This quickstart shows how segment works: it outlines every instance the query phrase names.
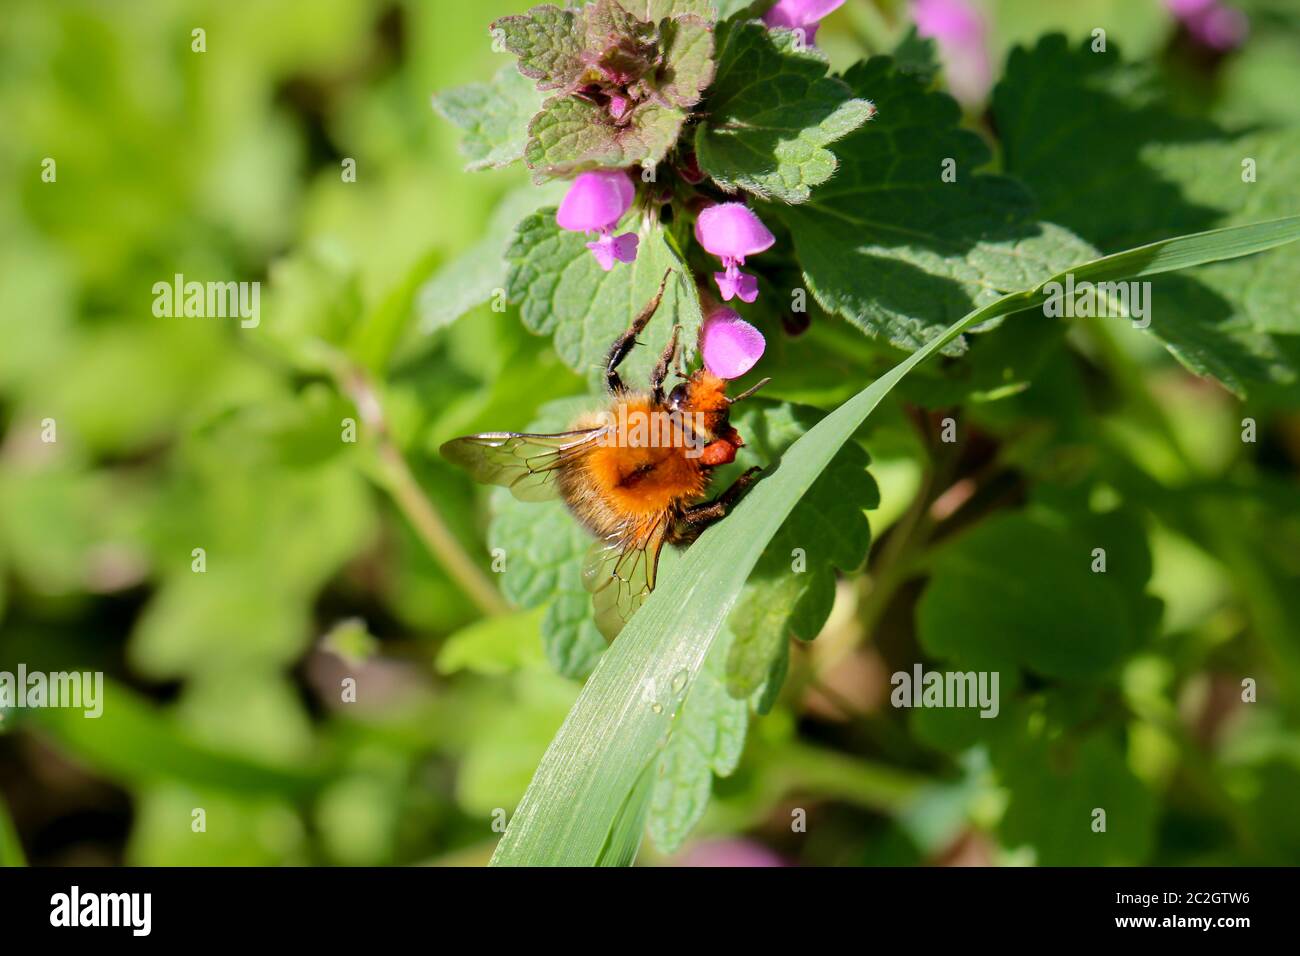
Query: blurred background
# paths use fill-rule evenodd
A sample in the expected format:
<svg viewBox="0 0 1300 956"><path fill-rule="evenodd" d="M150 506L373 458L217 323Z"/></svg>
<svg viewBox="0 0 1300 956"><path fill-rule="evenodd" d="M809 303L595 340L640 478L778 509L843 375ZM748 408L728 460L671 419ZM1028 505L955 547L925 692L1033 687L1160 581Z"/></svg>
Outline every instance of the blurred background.
<svg viewBox="0 0 1300 956"><path fill-rule="evenodd" d="M585 393L585 384L509 311L478 307L453 323L427 282L489 234L497 202L527 182L522 169L465 174L455 129L429 107L433 92L490 77L503 60L489 48L488 22L529 4L490 0L169 0L131 2L7 0L0 26L0 413L0 670L103 670L106 712L7 710L0 721L0 863L173 865L482 864L581 685L550 667L536 636L540 610L492 617L487 496L437 461L437 445L458 433L525 427L545 401ZM1279 536L1252 588L1231 568L1256 552L1253 538L1208 543L1154 528L1152 591L1165 602L1160 638L1114 686L1133 711L1123 793L1150 821L1136 863L1300 860L1296 703L1241 705L1240 673L1286 688L1300 671L1293 541L1300 421L1283 402L1262 412L1260 461L1241 459L1233 397L1184 373L1161 349L1124 344L1189 444L1203 476L1267 472L1252 519ZM1057 862L1048 817L999 830L1008 795L979 747L943 753L888 704L888 673L918 658L911 623L918 586L874 612L881 640L869 641L858 608L866 584L846 581L824 639L799 650L778 706L752 725L744 758L675 862L814 865ZM983 4L991 75L969 74L972 124L1006 50L1054 28L1081 39L1100 20L1131 59L1156 58L1186 96L1264 123L1300 121L1300 33L1270 28L1219 51L1198 43L1157 0L1000 0ZM899 400L864 437L884 499L870 521L880 542L922 484L923 457L906 403ZM151 287L177 273L199 280L262 282L261 326L249 330L226 318L156 318ZM852 0L825 23L817 39L840 68L871 51L908 15L905 4ZM799 398L829 408L894 361L862 339L856 374ZM343 438L347 418L381 429L383 440ZM791 833L791 807L808 810L808 833ZM1122 398L1096 412L1128 422ZM340 699L346 677L362 688L354 704ZM206 833L193 831L193 808L206 810ZM338 371L337 353L356 360L356 374ZM1284 5L1256 4L1279 24ZM205 30L205 52L192 50L194 28ZM472 567L449 574L448 553ZM1260 634L1261 605L1275 628Z"/></svg>

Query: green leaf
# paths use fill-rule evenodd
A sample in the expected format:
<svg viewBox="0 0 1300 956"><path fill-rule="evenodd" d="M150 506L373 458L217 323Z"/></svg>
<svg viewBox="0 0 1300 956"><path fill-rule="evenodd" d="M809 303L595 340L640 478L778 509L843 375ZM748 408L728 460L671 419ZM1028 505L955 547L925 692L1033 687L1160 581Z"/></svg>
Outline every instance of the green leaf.
<svg viewBox="0 0 1300 956"><path fill-rule="evenodd" d="M17 867L26 866L26 858L15 826L9 812L8 807L4 799L0 797L0 867Z"/></svg>
<svg viewBox="0 0 1300 956"><path fill-rule="evenodd" d="M1066 226L1105 251L1134 245L1164 234L1290 215L1300 211L1293 184L1300 178L1300 135L1291 129L1230 132L1205 119L1178 115L1148 65L1124 64L1115 50L1095 54L1087 45L1070 48L1062 36L1048 36L1031 49L1013 50L1005 77L994 94L994 108L1005 143L1007 170L1026 180L1041 201L1045 216ZM1150 333L1160 339L1181 363L1197 374L1211 375L1239 394L1264 385L1295 386L1300 377L1300 322L1292 300L1300 276L1300 250L1293 248L1276 252L1267 260L1226 263L1162 281L1152 286ZM1062 114L1073 117L1070 137L1043 137L1041 124ZM1100 163L1076 146L1079 141L1105 143L1107 162ZM1256 181L1243 181L1243 162L1254 163Z"/></svg>
<svg viewBox="0 0 1300 956"><path fill-rule="evenodd" d="M930 580L917 608L918 637L927 652L965 669L1011 672L1019 667L1043 676L1064 679L1096 679L1110 672L1147 637L1155 620L1142 596L1152 566L1141 527L1132 515L1093 516L1069 526L1057 517L1035 513L1012 513L987 520L937 552ZM1105 551L1105 572L1094 571L1095 548Z"/></svg>
<svg viewBox="0 0 1300 956"><path fill-rule="evenodd" d="M754 9L761 10L765 6L770 6L773 0L710 0L717 21L721 21L735 17L743 12L747 16L758 16Z"/></svg>
<svg viewBox="0 0 1300 956"><path fill-rule="evenodd" d="M525 160L538 183L555 176L566 176L597 167L653 166L660 162L676 141L687 114L681 109L645 102L635 108L623 122L615 122L606 108L590 101L570 96L549 99L529 126Z"/></svg>
<svg viewBox="0 0 1300 956"><path fill-rule="evenodd" d="M445 674L466 670L479 674L492 675L507 673L541 660L542 656L537 634L542 622L542 611L538 609L519 613L487 617L464 628L449 637L439 651L436 662L438 671Z"/></svg>
<svg viewBox="0 0 1300 956"><path fill-rule="evenodd" d="M667 17L679 17L687 15L693 15L708 22L714 19L713 4L708 0L619 0L620 5L630 13L642 20L650 22L658 22Z"/></svg>
<svg viewBox="0 0 1300 956"><path fill-rule="evenodd" d="M449 324L474 307L490 300L497 290L505 290L508 271L505 251L512 241L514 231L521 220L541 206L557 202L563 194L565 184L557 183L536 187L523 187L507 194L493 213L482 239L438 270L420 289L418 297L421 331L430 332Z"/></svg>
<svg viewBox="0 0 1300 956"><path fill-rule="evenodd" d="M585 23L577 11L547 4L532 8L526 14L504 17L493 22L490 29L493 36L501 39L507 49L518 57L518 71L524 76L537 81L537 89L545 90L566 86L584 67L581 57L585 44Z"/></svg>
<svg viewBox="0 0 1300 956"><path fill-rule="evenodd" d="M913 24L894 49L892 55L901 71L912 74L927 85L932 82L940 67L936 42L933 37L921 37Z"/></svg>
<svg viewBox="0 0 1300 956"><path fill-rule="evenodd" d="M540 626L541 640L548 663L561 674L577 680L588 676L608 645L594 624L589 591L582 585L582 566L592 539L560 502L529 503L517 501L506 490L494 491L491 523L488 536L490 547L504 551L505 569L501 580L504 596L523 609L546 607ZM532 432L556 432L566 430L575 418L597 406L600 401L591 397L555 400L542 408L538 418L521 430Z"/></svg>
<svg viewBox="0 0 1300 956"><path fill-rule="evenodd" d="M533 333L553 336L555 347L565 364L594 383L601 379L608 346L627 328L637 313L652 299L666 271L673 271L659 310L640 338L644 347L636 349L621 368L625 382L643 382L669 339L674 322L682 327L680 340L689 361L702 319L697 291L688 271L669 243L666 232L660 225L641 225L637 259L631 264L617 263L611 271L604 272L586 247L587 236L558 228L553 209L543 209L522 221L507 255L509 266L507 290L510 301L519 304L524 325ZM634 210L616 231L637 229L639 214Z"/></svg>
<svg viewBox="0 0 1300 956"><path fill-rule="evenodd" d="M689 688L766 543L774 536L799 499L870 412L904 375L970 324L1022 305L1024 300L1009 297L966 317L835 411L793 445L774 472L751 490L728 520L707 530L670 573L661 573L659 585L606 653L550 747L493 857L494 865L589 865L599 859L602 847L617 836L612 831L628 796L672 730L673 710L640 700L643 687L670 686L684 678Z"/></svg>
<svg viewBox="0 0 1300 956"><path fill-rule="evenodd" d="M526 15L502 18L492 27L519 58L519 72L538 81L538 89L556 91L529 123L524 157L537 182L598 167L655 166L674 144L692 106L696 104L713 76L713 39L711 22L697 13L700 3L644 2L625 7L614 0L596 0L577 10L560 10L551 6L536 7ZM609 97L616 92L629 98L630 110L616 120L609 109ZM616 90L606 77L616 74L621 76Z"/></svg>
<svg viewBox="0 0 1300 956"><path fill-rule="evenodd" d="M788 224L809 289L823 307L903 349L915 349L967 312L997 299L1001 293L1028 288L1047 276L1091 256L1093 250L1063 228L1037 220L1031 195L1015 180L976 172L992 158L979 136L958 126L962 112L948 95L927 92L920 80L902 71L889 57L876 57L849 70L844 79L854 95L874 102L878 111L872 121L846 136L835 146L841 167L832 180L818 188L809 202L789 207L765 207ZM941 178L949 160L957 178L951 183Z"/></svg>
<svg viewBox="0 0 1300 956"><path fill-rule="evenodd" d="M670 709L641 701L643 687L671 685L685 671L687 686L694 680L765 546L840 448L899 381L971 325L1042 304L1040 288L1008 295L968 314L845 403L793 444L775 469L742 500L729 519L707 530L657 587L604 656L544 756L493 857L493 865L591 865L611 842L625 844L631 839L620 825L628 798L666 740L674 721ZM1094 272L1116 279L1133 277L1126 269L1156 268L1185 258L1179 250L1196 249L1201 262L1265 249L1300 237L1300 216L1286 228L1247 226L1206 236L1182 237L1159 243L1161 254L1150 248L1112 257L1093 267Z"/></svg>
<svg viewBox="0 0 1300 956"><path fill-rule="evenodd" d="M535 84L513 67L507 66L500 69L490 83L474 83L434 95L433 104L438 112L465 132L461 142L461 150L469 161L465 169L471 171L506 166L524 157L528 125L541 108L543 99Z"/></svg>
<svg viewBox="0 0 1300 956"><path fill-rule="evenodd" d="M1108 738L1095 734L1081 739L1072 737L1055 744L1013 735L1003 753L995 749L994 764L1011 796L999 827L1003 843L1012 848L1027 843L1036 849L1036 864L1044 866L1133 866L1145 863L1154 839L1155 811L1153 796L1130 770L1120 749ZM1096 833L1093 828L1096 810L1105 811L1105 831Z"/></svg>
<svg viewBox="0 0 1300 956"><path fill-rule="evenodd" d="M304 368L315 369L319 364L318 342L341 344L354 332L364 308L359 277L355 261L346 246L334 239L318 239L273 263L270 270L271 286L267 302L263 304L266 338L269 344L289 360Z"/></svg>
<svg viewBox="0 0 1300 956"><path fill-rule="evenodd" d="M456 800L465 811L476 816L489 817L514 803L527 786L530 771L546 748L547 742L572 704L578 690L573 683L543 669L521 670L507 679L508 696L498 698L496 705L467 728L469 742L457 773Z"/></svg>
<svg viewBox="0 0 1300 956"><path fill-rule="evenodd" d="M836 156L826 148L871 118L873 107L868 100L855 98L843 82L827 76L827 60L813 48L800 47L792 31L771 31L758 22L725 23L718 28L718 71L706 107L707 120L699 128L694 143L699 164L725 191L743 189L762 197L797 203L808 200L811 188L829 180L837 168Z"/></svg>
<svg viewBox="0 0 1300 956"><path fill-rule="evenodd" d="M655 85L659 93L673 106L685 109L697 105L714 77L714 40L713 27L703 19L695 16L683 16L664 22L661 33L663 65L658 70Z"/></svg>
<svg viewBox="0 0 1300 956"><path fill-rule="evenodd" d="M870 459L860 446L851 442L841 448L766 547L728 624L735 636L727 662L726 683L731 696L744 699L763 687L777 666L790 636L809 641L818 634L829 616L835 595L835 569L853 570L862 564L870 547L871 529L863 510L877 507L880 493L866 469ZM760 464L773 464L796 439L815 425L822 415L810 409L785 404L753 408L736 417L737 427ZM779 687L768 686L766 694L775 694Z"/></svg>
<svg viewBox="0 0 1300 956"><path fill-rule="evenodd" d="M735 769L743 749L748 721L748 704L729 695L725 686L725 668L729 641L724 633L717 641L692 687L685 674L665 687L647 687L645 698L666 708L675 708L689 693L689 698L679 711L656 769L648 820L648 830L657 847L666 854L677 851L705 811L711 794L713 776L728 777Z"/></svg>
<svg viewBox="0 0 1300 956"><path fill-rule="evenodd" d="M105 681L104 698L110 702L99 719L87 720L80 711L54 708L30 712L25 718L49 735L59 747L111 779L130 783L175 781L228 793L303 796L317 791L325 778L324 768L279 759L273 763L251 760L200 743L174 720L125 687Z"/></svg>

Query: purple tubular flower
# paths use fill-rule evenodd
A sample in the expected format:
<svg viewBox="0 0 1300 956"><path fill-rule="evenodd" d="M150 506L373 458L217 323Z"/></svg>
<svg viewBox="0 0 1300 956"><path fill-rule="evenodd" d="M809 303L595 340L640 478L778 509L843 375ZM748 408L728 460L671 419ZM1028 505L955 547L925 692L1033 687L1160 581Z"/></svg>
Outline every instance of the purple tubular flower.
<svg viewBox="0 0 1300 956"><path fill-rule="evenodd" d="M1233 49L1243 42L1249 30L1249 24L1245 15L1239 10L1229 7L1217 0L1165 0L1165 5L1170 12L1181 21L1193 39L1202 45L1211 49L1222 51Z"/></svg>
<svg viewBox="0 0 1300 956"><path fill-rule="evenodd" d="M635 260L639 241L639 237L634 233L626 233L614 238L607 229L596 241L586 243L587 248L591 251L603 270L608 272L613 268L615 261L630 262Z"/></svg>
<svg viewBox="0 0 1300 956"><path fill-rule="evenodd" d="M912 0L912 13L919 36L933 38L938 45L950 90L957 99L966 104L979 103L986 97L993 81L993 69L988 50L985 20L968 0Z"/></svg>
<svg viewBox="0 0 1300 956"><path fill-rule="evenodd" d="M805 43L813 43L820 20L844 4L844 0L780 0L762 16L767 27L803 30Z"/></svg>
<svg viewBox="0 0 1300 956"><path fill-rule="evenodd" d="M696 238L705 250L721 259L725 271L714 275L724 302L736 297L747 303L753 302L759 293L755 276L738 271L747 256L760 253L771 247L776 239L755 214L742 202L730 202L710 206L700 212L695 225Z"/></svg>
<svg viewBox="0 0 1300 956"><path fill-rule="evenodd" d="M745 374L755 365L765 350L765 340L761 333L733 310L724 306L719 306L710 313L701 328L700 337L700 347L705 368L712 374L724 379L735 379Z"/></svg>
<svg viewBox="0 0 1300 956"><path fill-rule="evenodd" d="M638 236L634 233L626 233L616 237L612 236L612 229L629 209L635 197L635 187L629 175L623 170L598 170L583 173L576 177L557 210L556 219L558 225L567 231L600 233L597 241L586 243L603 270L610 271L616 261L630 262L636 259Z"/></svg>
<svg viewBox="0 0 1300 956"><path fill-rule="evenodd" d="M759 867L783 867L787 865L785 860L774 852L761 844L751 840L737 838L700 841L693 844L681 856L678 865L688 867L722 868Z"/></svg>

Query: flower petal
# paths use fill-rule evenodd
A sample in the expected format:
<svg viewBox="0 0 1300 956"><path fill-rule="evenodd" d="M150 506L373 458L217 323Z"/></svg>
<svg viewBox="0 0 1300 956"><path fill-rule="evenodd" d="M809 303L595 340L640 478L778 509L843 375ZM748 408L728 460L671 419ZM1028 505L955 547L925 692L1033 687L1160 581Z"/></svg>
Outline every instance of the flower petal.
<svg viewBox="0 0 1300 956"><path fill-rule="evenodd" d="M557 210L556 220L561 228L571 231L585 232L605 230L617 223L630 207L635 197L635 186L625 170L597 170L581 173L573 182Z"/></svg>
<svg viewBox="0 0 1300 956"><path fill-rule="evenodd" d="M719 307L712 311L701 329L700 346L705 368L714 375L726 379L738 378L750 370L757 362L765 350L765 340L760 332L731 309L726 307Z"/></svg>
<svg viewBox="0 0 1300 956"><path fill-rule="evenodd" d="M630 263L636 259L639 241L638 234L629 232L616 237L612 241L612 248L615 258L620 261Z"/></svg>
<svg viewBox="0 0 1300 956"><path fill-rule="evenodd" d="M764 14L763 19L767 26L791 29L803 28L807 34L807 40L811 42L813 33L819 21L839 7L843 5L844 0L780 0Z"/></svg>
<svg viewBox="0 0 1300 956"><path fill-rule="evenodd" d="M716 256L741 260L746 256L761 253L773 245L775 238L754 212L742 202L730 202L710 206L700 212L696 221L695 232L697 239L705 250Z"/></svg>
<svg viewBox="0 0 1300 956"><path fill-rule="evenodd" d="M603 270L607 272L613 268L617 256L614 239L607 234L601 236L598 240L586 243L586 247L590 250Z"/></svg>

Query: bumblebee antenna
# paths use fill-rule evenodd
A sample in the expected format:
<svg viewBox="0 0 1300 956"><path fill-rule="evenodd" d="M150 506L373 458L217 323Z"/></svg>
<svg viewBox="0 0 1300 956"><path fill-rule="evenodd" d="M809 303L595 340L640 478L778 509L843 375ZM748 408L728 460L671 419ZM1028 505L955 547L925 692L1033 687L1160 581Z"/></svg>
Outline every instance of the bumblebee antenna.
<svg viewBox="0 0 1300 956"><path fill-rule="evenodd" d="M751 396L771 381L771 377L766 377L761 380L743 392L733 397L726 397L727 404L733 404Z"/></svg>

